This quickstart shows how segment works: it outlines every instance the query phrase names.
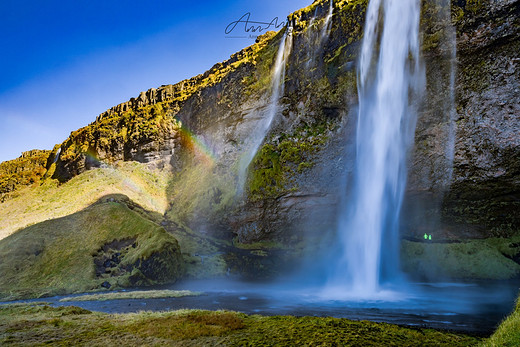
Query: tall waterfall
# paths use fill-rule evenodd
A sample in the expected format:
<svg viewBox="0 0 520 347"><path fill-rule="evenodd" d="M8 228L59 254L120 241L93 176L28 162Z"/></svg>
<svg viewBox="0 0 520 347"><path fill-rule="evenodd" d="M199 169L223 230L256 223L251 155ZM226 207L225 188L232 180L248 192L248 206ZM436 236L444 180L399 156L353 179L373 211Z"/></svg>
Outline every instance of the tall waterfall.
<svg viewBox="0 0 520 347"><path fill-rule="evenodd" d="M247 171L249 166L263 142L266 135L270 128L275 115L279 107L279 100L284 91L285 69L292 46L292 27L288 26L280 43L276 57L275 63L272 70L271 87L272 91L269 104L263 118L258 123L256 128L249 138L250 142L246 145L246 149L239 161L238 174L238 182L237 191L239 196L242 194L247 176Z"/></svg>
<svg viewBox="0 0 520 347"><path fill-rule="evenodd" d="M356 160L352 188L345 202L338 225L338 235L342 253L329 282L330 288L345 288L354 296L369 297L379 292L383 283L391 282L399 276L399 244L398 231L399 217L406 181L406 163L407 153L413 143L416 119L415 103L422 92L424 84L424 72L420 59L419 27L420 13L420 0L371 0L367 9L365 29L358 69L358 83L359 105L356 146Z"/></svg>

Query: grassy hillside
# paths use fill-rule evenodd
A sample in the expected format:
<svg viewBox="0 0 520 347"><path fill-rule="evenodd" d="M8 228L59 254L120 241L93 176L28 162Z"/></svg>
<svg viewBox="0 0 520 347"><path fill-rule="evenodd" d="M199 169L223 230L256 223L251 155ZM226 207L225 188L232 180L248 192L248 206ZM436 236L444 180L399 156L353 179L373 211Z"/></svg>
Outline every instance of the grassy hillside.
<svg viewBox="0 0 520 347"><path fill-rule="evenodd" d="M13 193L11 198L0 205L0 239L4 238L21 228L50 219L63 217L79 211L89 206L102 197L111 194L124 194L131 200L140 205L147 210L160 214L164 214L168 205L166 194L167 186L171 175L166 171L148 169L147 165L134 162L122 162L108 168L101 168L90 170L61 185L53 180L46 180L43 185L23 188Z"/></svg>
<svg viewBox="0 0 520 347"><path fill-rule="evenodd" d="M126 205L115 202L102 202L66 217L42 222L26 228L0 241L0 298L30 297L102 289L102 283L106 287L121 287L151 284L175 280L183 275L183 263L177 241L162 228L129 209Z"/></svg>
<svg viewBox="0 0 520 347"><path fill-rule="evenodd" d="M363 321L350 321L346 319L307 317L274 317L250 316L234 312L222 311L214 312L195 310L184 310L158 313L144 312L135 314L113 315L92 312L76 307L63 307L55 308L38 304L34 305L12 305L0 306L0 344L20 345L54 343L52 344L82 346L123 344L127 346L156 345L199 346L318 346L352 345L360 346L472 346L480 342L478 338L427 329L411 329L388 324Z"/></svg>

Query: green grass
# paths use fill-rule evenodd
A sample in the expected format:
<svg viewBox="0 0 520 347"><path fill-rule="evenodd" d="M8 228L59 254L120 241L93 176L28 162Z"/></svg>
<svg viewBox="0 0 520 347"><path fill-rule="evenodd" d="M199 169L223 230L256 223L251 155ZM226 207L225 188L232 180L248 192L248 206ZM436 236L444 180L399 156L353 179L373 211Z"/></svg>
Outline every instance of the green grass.
<svg viewBox="0 0 520 347"><path fill-rule="evenodd" d="M503 280L517 277L520 273L520 265L508 258L520 252L518 245L518 237L508 239L494 238L479 240L473 240L457 243L440 243L403 241L402 245L401 254L403 269L407 272L432 278L483 279L492 279Z"/></svg>
<svg viewBox="0 0 520 347"><path fill-rule="evenodd" d="M82 210L102 199L106 200L110 197L125 195L133 206L133 210L140 213L144 217L158 223L167 218L179 226L169 230L179 242L187 267L187 275L191 278L209 278L226 274L227 266L215 244L218 240L191 230L185 223L186 218L192 218L195 212L202 213L204 217L218 214L229 206L234 193L232 180L214 173L204 164L189 166L176 175L166 170L151 169L145 164L134 162L122 162L108 168L97 168L85 172L60 185L56 181L47 180L43 185L17 190L10 199L0 205L0 240L14 233L18 230L49 220L65 217ZM207 196L221 191L218 201Z"/></svg>
<svg viewBox="0 0 520 347"><path fill-rule="evenodd" d="M239 346L322 346L344 345L367 346L475 346L480 340L474 337L426 329L411 329L389 324L331 318L278 316L274 317L252 316L234 312L220 311L183 310L170 312L146 312L112 315L87 311L76 307L63 307L55 308L40 304L32 305L0 305L0 344L21 345L53 344L58 345L109 345L122 344L126 346L159 345L201 346L206 345Z"/></svg>
<svg viewBox="0 0 520 347"><path fill-rule="evenodd" d="M1 204L0 213L0 239L4 238L21 228L50 219L63 217L79 211L91 205L104 196L112 194L123 194L147 210L159 214L164 214L168 206L166 192L167 186L171 179L170 173L166 171L154 170L149 169L146 165L135 162L123 162L108 168L100 168L87 171L59 186L55 180L47 180L43 185L24 188L12 193L12 198Z"/></svg>
<svg viewBox="0 0 520 347"><path fill-rule="evenodd" d="M103 301L112 300L135 299L144 299L167 298L177 298L191 296L198 296L203 294L200 292L194 292L187 290L151 290L147 291L140 291L118 292L95 294L82 295L73 297L69 297L61 299L60 302L81 301Z"/></svg>
<svg viewBox="0 0 520 347"><path fill-rule="evenodd" d="M96 204L69 216L36 224L20 231L0 241L0 298L35 297L100 289L100 285L107 280L113 287L126 287L132 285L142 285L155 283L150 273L161 273L182 275L182 262L176 240L162 228L133 211L123 204L115 202L107 202ZM119 250L120 256L119 264L111 269L111 273L96 274L96 268L93 257L100 254L101 247L115 240L132 240ZM140 270L147 267L149 271L145 274Z"/></svg>
<svg viewBox="0 0 520 347"><path fill-rule="evenodd" d="M494 334L488 339L482 342L481 346L488 346L515 347L520 346L520 297L517 301L515 311L502 322Z"/></svg>

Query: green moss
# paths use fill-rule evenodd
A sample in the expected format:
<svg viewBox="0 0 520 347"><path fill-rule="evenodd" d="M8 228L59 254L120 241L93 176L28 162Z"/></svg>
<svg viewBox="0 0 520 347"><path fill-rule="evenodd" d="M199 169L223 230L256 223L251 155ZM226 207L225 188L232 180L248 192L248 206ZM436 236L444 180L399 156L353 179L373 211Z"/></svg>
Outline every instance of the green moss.
<svg viewBox="0 0 520 347"><path fill-rule="evenodd" d="M163 102L157 104L145 106L134 110L129 110L121 114L113 114L106 116L87 126L71 133L68 139L62 145L63 151L59 158L63 161L73 161L82 155L89 155L94 158L99 158L98 152L110 153L113 148L117 148L126 143L138 144L150 142L154 140L160 140L163 134L178 131L181 125L173 116L168 102ZM109 160L111 158L100 158Z"/></svg>
<svg viewBox="0 0 520 347"><path fill-rule="evenodd" d="M147 211L146 217L159 223L168 206L166 193L167 185L171 180L172 176L167 170L157 170L151 169L145 164L134 162L122 162L112 167L95 169L87 171L65 183L58 185L56 181L47 178L38 186L20 189L12 193L10 199L5 201L0 209L0 240L21 228L50 219L63 217L79 211L89 206L105 196L117 194L127 196L132 201L141 206Z"/></svg>
<svg viewBox="0 0 520 347"><path fill-rule="evenodd" d="M40 296L98 289L103 281L108 281L114 287L139 283L144 284L155 284L158 278L162 278L161 271L173 280L182 275L182 264L176 240L157 225L145 219L122 204L114 202L96 204L84 210L69 216L36 224L19 231L0 241L0 276L3 280L0 284L0 297ZM118 249L120 262L111 269L112 273L96 273L95 257L101 253L110 252L108 244L130 240L129 244ZM139 272L139 278L134 276Z"/></svg>
<svg viewBox="0 0 520 347"><path fill-rule="evenodd" d="M24 304L0 306L0 344L41 344L50 343L62 345L113 345L117 344L134 345L214 345L237 346L353 345L374 346L388 345L411 346L436 346L440 345L459 346L474 345L479 342L478 338L458 334L418 328L412 329L389 324L331 318L278 316L273 317L253 316L233 312L219 311L184 310L171 312L143 312L132 314L111 315L91 312L78 308L54 308L49 306Z"/></svg>
<svg viewBox="0 0 520 347"><path fill-rule="evenodd" d="M47 171L46 166L52 151L40 150L34 150L25 152L18 158L13 160L0 163L0 202L4 201L8 198L8 194L24 186L38 184L45 175Z"/></svg>
<svg viewBox="0 0 520 347"><path fill-rule="evenodd" d="M266 91L271 85L272 74L271 70L275 60L279 45L279 40L283 39L280 34L276 36L276 32L269 32L262 42L262 45L259 45L255 53L251 58L251 63L255 65L255 70L252 75L246 77L248 82L248 87L245 94L250 95L254 93L260 93Z"/></svg>
<svg viewBox="0 0 520 347"><path fill-rule="evenodd" d="M338 59L342 53L344 49L348 44L349 43L345 43L337 49L331 57L326 59L325 62L327 63L331 63L335 61L336 61L337 57Z"/></svg>
<svg viewBox="0 0 520 347"><path fill-rule="evenodd" d="M147 291L138 291L118 292L97 294L93 294L83 295L71 297L60 299L60 302L83 301L99 301L116 300L139 299L171 298L177 298L191 296L197 296L202 295L202 293L185 290L177 291L179 290L151 290Z"/></svg>
<svg viewBox="0 0 520 347"><path fill-rule="evenodd" d="M479 346L486 346L493 347L497 346L510 347L515 347L520 345L520 296L517 300L515 308L511 315L506 318L500 325L493 335L488 339L484 340Z"/></svg>
<svg viewBox="0 0 520 347"><path fill-rule="evenodd" d="M252 250L267 249L282 249L286 247L277 242L273 241L262 241L248 244L240 243L236 238L234 239L233 240L233 246L240 249Z"/></svg>
<svg viewBox="0 0 520 347"><path fill-rule="evenodd" d="M458 243L435 243L402 241L401 257L404 270L420 277L433 278L476 279L509 279L517 277L520 273L520 265L511 260L512 256L520 253L520 247L509 248L516 243L511 239L488 239L484 240L474 240Z"/></svg>
<svg viewBox="0 0 520 347"><path fill-rule="evenodd" d="M298 129L290 136L282 136L272 143L267 143L263 145L255 157L252 163L252 170L248 183L250 197L253 201L265 198L273 198L298 188L295 178L296 174L304 172L313 166L312 158L321 148L328 138L325 134L327 129L325 125L318 125L313 127L306 127Z"/></svg>

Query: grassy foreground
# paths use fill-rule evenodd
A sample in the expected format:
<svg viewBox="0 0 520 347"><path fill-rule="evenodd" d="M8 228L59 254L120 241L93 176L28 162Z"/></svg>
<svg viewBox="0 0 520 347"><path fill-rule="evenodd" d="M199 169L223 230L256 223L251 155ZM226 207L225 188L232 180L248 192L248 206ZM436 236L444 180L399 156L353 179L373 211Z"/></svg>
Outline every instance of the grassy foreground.
<svg viewBox="0 0 520 347"><path fill-rule="evenodd" d="M183 310L170 312L144 312L133 314L112 315L88 311L77 307L63 307L55 308L42 304L13 304L0 306L0 345L35 345L52 343L54 345L109 345L122 344L126 346L152 345L203 346L213 345L236 346L264 346L285 345L304 346L327 345L388 346L467 346L476 345L480 340L474 337L425 329L410 329L388 324L363 321L358 322L345 319L283 316L268 317L224 311Z"/></svg>
<svg viewBox="0 0 520 347"><path fill-rule="evenodd" d="M504 320L492 336L488 339L483 342L482 346L508 346L513 347L520 346L520 297L517 301L516 307L514 312Z"/></svg>

